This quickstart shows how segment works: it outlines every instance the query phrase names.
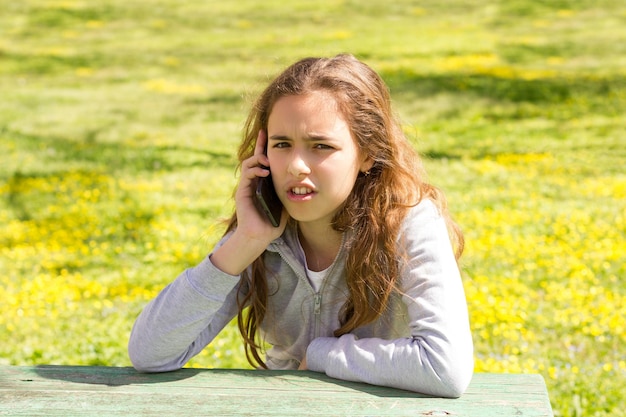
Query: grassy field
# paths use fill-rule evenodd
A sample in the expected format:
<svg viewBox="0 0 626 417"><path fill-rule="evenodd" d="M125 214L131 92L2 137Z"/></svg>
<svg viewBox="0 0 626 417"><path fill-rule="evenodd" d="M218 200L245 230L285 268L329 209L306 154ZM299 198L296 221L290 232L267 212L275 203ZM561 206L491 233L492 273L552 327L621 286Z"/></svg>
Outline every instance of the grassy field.
<svg viewBox="0 0 626 417"><path fill-rule="evenodd" d="M476 348L476 372L532 372L544 375L556 416L625 416L626 356L626 122L626 6L617 0L491 1L411 1L233 2L168 0L142 1L27 0L0 3L0 341L0 364L99 364L125 366L128 332L143 305L185 268L200 261L224 230L221 221L232 210L231 191L236 182L234 151L251 98L282 67L303 56L352 52L378 70L388 83L407 133L426 159L432 181L447 192L453 212L466 233L467 249L462 262ZM246 367L237 333L232 326L191 364L209 367Z"/></svg>

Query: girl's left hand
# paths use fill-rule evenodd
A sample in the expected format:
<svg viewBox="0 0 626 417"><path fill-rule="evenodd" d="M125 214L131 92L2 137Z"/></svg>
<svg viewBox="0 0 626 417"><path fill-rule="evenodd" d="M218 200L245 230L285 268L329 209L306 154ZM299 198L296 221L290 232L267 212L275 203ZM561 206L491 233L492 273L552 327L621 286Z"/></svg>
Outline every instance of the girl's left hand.
<svg viewBox="0 0 626 417"><path fill-rule="evenodd" d="M298 370L308 370L306 360L306 355L301 362L299 367Z"/></svg>

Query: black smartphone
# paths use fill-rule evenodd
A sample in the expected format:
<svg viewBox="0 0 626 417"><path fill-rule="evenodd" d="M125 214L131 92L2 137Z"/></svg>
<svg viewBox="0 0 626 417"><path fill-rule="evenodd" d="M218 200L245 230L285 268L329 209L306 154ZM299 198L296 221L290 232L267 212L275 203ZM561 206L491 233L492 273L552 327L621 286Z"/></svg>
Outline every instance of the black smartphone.
<svg viewBox="0 0 626 417"><path fill-rule="evenodd" d="M267 177L258 177L255 195L256 195L256 199L261 210L267 217L274 227L278 227L280 223L283 206L275 191L271 175Z"/></svg>

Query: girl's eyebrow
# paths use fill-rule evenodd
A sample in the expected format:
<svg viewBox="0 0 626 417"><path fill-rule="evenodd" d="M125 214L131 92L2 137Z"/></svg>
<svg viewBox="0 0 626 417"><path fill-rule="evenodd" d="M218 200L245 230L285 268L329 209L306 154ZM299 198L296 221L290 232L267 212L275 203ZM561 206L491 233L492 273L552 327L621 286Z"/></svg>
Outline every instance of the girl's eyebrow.
<svg viewBox="0 0 626 417"><path fill-rule="evenodd" d="M329 138L329 137L322 134L316 134L314 133L310 135L304 140L311 141L317 141L315 142L322 141L329 141L333 138Z"/></svg>
<svg viewBox="0 0 626 417"><path fill-rule="evenodd" d="M269 137L268 140L273 140L282 141L289 140L291 139L286 136L280 135L273 135Z"/></svg>
<svg viewBox="0 0 626 417"><path fill-rule="evenodd" d="M313 133L304 138L305 141L311 142L328 141L332 140L333 139L328 137L322 134L317 134ZM273 135L269 137L269 140L286 141L291 141L292 139L287 136L281 135Z"/></svg>

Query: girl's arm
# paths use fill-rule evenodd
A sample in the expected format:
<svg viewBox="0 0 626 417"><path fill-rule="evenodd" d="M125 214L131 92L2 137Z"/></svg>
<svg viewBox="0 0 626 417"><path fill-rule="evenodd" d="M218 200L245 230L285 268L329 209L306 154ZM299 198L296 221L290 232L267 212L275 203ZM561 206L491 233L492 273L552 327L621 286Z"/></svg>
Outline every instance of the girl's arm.
<svg viewBox="0 0 626 417"><path fill-rule="evenodd" d="M374 338L357 339L352 333L336 338L317 338L307 348L307 367L311 370L322 372L336 378L404 389L436 396L457 397L463 393L470 381L473 371L473 349L466 301L460 275L450 242L444 220L430 201L424 201L411 211L407 219L401 242L408 249L409 261L404 270L401 283L404 294L402 298L408 309L411 337L393 340Z"/></svg>
<svg viewBox="0 0 626 417"><path fill-rule="evenodd" d="M209 256L196 267L186 270L173 282L161 291L159 295L147 305L137 319L131 332L128 349L131 362L137 370L145 372L158 372L169 371L181 368L207 345L237 313L236 293L239 281L238 277L225 274L214 266Z"/></svg>
<svg viewBox="0 0 626 417"><path fill-rule="evenodd" d="M222 240L213 253L197 266L184 272L147 305L138 318L131 333L129 344L129 355L132 363L138 370L150 372L167 371L180 368L192 357L201 351L237 313L237 293L238 275L263 253L270 242L283 233L289 217L283 212L280 227L273 227L256 208L253 202L255 178L269 176L269 171L262 166L269 166L269 161L263 152L267 141L266 133L260 130L253 155L242 162L240 179L235 195L237 228Z"/></svg>
<svg viewBox="0 0 626 417"><path fill-rule="evenodd" d="M154 372L168 371L181 368L190 359L197 354L209 343L238 312L237 299L239 275L257 257L261 255L269 243L252 239L242 238L237 230L223 239L211 255L194 268L186 270L173 282L161 291L159 295L147 305L135 322L129 341L129 355L134 367L139 371Z"/></svg>

